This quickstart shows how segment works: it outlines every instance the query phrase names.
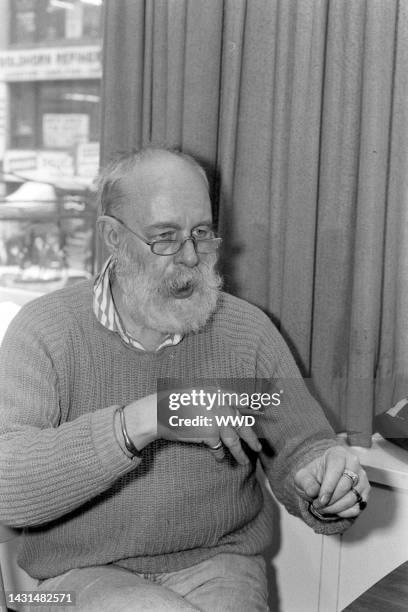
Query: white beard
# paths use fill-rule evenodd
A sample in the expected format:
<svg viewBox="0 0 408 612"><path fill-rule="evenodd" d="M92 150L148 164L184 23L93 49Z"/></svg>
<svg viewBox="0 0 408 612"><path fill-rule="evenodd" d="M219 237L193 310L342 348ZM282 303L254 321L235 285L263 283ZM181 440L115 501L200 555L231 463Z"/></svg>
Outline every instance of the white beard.
<svg viewBox="0 0 408 612"><path fill-rule="evenodd" d="M120 249L114 271L116 280L123 294L124 304L133 320L139 324L165 334L196 332L204 326L216 308L222 282L220 275L215 271L216 255L208 255L205 262L201 262L193 268L178 264L168 273L158 280L156 271L148 272L144 263L129 254L128 250L125 246ZM195 287L192 296L185 298L175 298L173 293L187 285Z"/></svg>

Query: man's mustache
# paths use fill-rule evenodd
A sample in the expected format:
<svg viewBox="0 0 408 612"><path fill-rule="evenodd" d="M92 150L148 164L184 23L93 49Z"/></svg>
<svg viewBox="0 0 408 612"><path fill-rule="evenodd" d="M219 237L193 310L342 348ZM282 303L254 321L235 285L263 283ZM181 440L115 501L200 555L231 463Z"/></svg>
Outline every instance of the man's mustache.
<svg viewBox="0 0 408 612"><path fill-rule="evenodd" d="M166 270L161 274L154 270L149 274L144 263L138 260L134 260L125 253L118 260L116 266L116 273L118 278L122 278L127 284L132 295L137 289L137 293L141 290L138 284L142 279L146 290L150 288L151 296L163 299L167 299L173 296L177 292L183 289L187 289L192 286L195 290L201 293L214 290L216 291L220 289L222 285L222 280L216 269L218 257L216 256L206 261L199 262L198 265L192 268L182 265L170 270Z"/></svg>
<svg viewBox="0 0 408 612"><path fill-rule="evenodd" d="M187 285L196 284L200 281L203 277L202 273L197 270L195 270L188 273L179 271L174 273L170 277L163 280L163 284L166 288L171 289L179 289Z"/></svg>
<svg viewBox="0 0 408 612"><path fill-rule="evenodd" d="M219 278L214 269L214 264L209 265L201 262L197 267L189 269L179 269L174 271L166 278L164 278L161 284L161 290L172 292L190 286L198 287L206 285L207 288L218 287L219 285Z"/></svg>

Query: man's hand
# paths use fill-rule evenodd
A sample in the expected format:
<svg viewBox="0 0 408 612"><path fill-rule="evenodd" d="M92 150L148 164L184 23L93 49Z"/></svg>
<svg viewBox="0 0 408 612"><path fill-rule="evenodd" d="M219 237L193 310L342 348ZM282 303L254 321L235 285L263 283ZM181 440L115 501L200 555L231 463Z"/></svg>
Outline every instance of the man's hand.
<svg viewBox="0 0 408 612"><path fill-rule="evenodd" d="M240 411L236 406L226 404L220 405L216 404L210 412L203 405L188 406L172 414L171 419L162 419L158 425L158 437L169 440L192 443L203 444L207 446L217 461L222 461L225 456L225 449L227 449L239 464L244 465L248 464L249 460L242 445L243 440L254 452L259 452L262 447L252 427L244 423L240 424L235 420L250 413L253 417L253 412L242 407Z"/></svg>
<svg viewBox="0 0 408 612"><path fill-rule="evenodd" d="M189 411L183 410L182 415L184 419L179 418L175 419L176 426L172 426L167 422L157 420L157 394L155 393L133 402L126 406L124 412L129 436L139 450L154 440L158 438L176 441L206 445L217 461L222 461L225 456L226 447L239 464L243 465L248 464L249 460L240 442L244 441L254 452L259 452L262 447L252 427L244 424L218 424L215 415L234 418L241 415L240 411L236 407L225 405L221 407L217 406L211 413L201 406L196 406ZM195 417L207 418L207 421L201 421L201 425L196 426L188 423L187 416L191 420ZM248 414L247 410L242 410L243 414ZM175 411L174 416L182 414Z"/></svg>
<svg viewBox="0 0 408 612"><path fill-rule="evenodd" d="M297 472L295 476L295 485L298 492L302 497L313 502L313 505L321 515L334 514L342 518L350 518L358 516L369 496L370 486L365 472L361 466L358 458L347 448L339 445L328 449L319 457L315 459ZM351 476L344 474L345 470L358 476L358 482L354 485ZM362 502L358 503L358 494L362 497Z"/></svg>

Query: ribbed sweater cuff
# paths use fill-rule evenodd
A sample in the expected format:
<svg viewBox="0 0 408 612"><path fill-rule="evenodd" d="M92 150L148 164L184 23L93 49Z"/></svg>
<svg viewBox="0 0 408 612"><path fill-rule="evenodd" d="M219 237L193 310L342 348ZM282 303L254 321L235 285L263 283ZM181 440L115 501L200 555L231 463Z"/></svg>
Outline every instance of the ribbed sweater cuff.
<svg viewBox="0 0 408 612"><path fill-rule="evenodd" d="M137 458L129 458L120 447L115 435L114 426L114 414L117 408L116 405L93 412L90 416L93 444L97 455L107 476L112 479L117 478L126 473L140 463L141 459Z"/></svg>
<svg viewBox="0 0 408 612"><path fill-rule="evenodd" d="M325 439L315 443L302 457L298 462L296 466L287 477L284 485L285 497L288 499L296 500L292 507L287 507L290 513L298 516L318 534L330 535L339 534L346 530L353 523L355 519L339 519L338 521L330 522L321 521L315 517L308 510L309 502L301 497L296 491L294 478L297 470L304 466L323 453L329 448L340 445L337 439Z"/></svg>

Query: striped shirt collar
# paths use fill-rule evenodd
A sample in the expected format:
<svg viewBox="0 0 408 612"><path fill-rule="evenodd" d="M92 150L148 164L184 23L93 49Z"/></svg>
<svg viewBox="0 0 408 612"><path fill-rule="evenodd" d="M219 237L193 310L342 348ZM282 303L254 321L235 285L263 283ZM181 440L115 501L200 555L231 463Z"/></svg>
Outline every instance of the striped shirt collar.
<svg viewBox="0 0 408 612"><path fill-rule="evenodd" d="M146 351L145 347L136 339L131 336L125 329L115 305L112 294L110 278L114 264L112 255L105 263L100 273L96 276L93 289L93 307L94 313L98 321L105 327L111 331L118 333L122 340L131 347ZM157 347L156 351L167 346L172 346L176 345L182 340L183 336L179 334L169 334L161 344Z"/></svg>

